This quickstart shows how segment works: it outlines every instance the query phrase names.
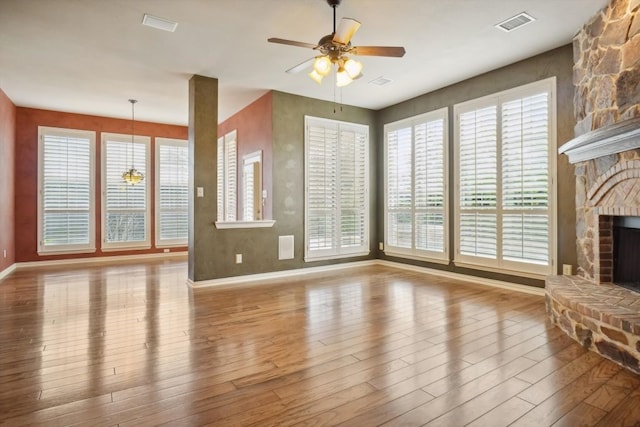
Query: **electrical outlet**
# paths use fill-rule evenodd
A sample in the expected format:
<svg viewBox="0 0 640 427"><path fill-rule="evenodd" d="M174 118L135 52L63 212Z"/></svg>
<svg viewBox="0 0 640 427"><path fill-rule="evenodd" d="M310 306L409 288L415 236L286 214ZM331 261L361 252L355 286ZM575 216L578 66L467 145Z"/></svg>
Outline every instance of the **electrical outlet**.
<svg viewBox="0 0 640 427"><path fill-rule="evenodd" d="M165 248L163 252L165 253L169 253L171 251L167 248Z"/></svg>
<svg viewBox="0 0 640 427"><path fill-rule="evenodd" d="M565 275L569 276L573 274L573 266L568 264L563 264L563 275Z"/></svg>
<svg viewBox="0 0 640 427"><path fill-rule="evenodd" d="M242 264L243 260L242 254L235 254L235 260L236 264Z"/></svg>
<svg viewBox="0 0 640 427"><path fill-rule="evenodd" d="M7 258L7 252L5 248L3 251L3 257L6 258Z"/></svg>
<svg viewBox="0 0 640 427"><path fill-rule="evenodd" d="M379 250L384 250L384 244L383 242L379 242Z"/></svg>
<svg viewBox="0 0 640 427"><path fill-rule="evenodd" d="M204 197L204 188L202 187L197 187L197 197L200 198Z"/></svg>

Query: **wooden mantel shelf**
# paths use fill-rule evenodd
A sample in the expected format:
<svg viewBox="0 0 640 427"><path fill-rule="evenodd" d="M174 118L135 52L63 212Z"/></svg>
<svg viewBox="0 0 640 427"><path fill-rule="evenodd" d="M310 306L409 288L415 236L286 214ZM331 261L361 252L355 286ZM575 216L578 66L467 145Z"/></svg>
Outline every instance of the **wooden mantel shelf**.
<svg viewBox="0 0 640 427"><path fill-rule="evenodd" d="M640 116L591 131L575 138L562 145L557 151L561 154L566 154L569 158L570 163L575 163L630 150L640 148Z"/></svg>

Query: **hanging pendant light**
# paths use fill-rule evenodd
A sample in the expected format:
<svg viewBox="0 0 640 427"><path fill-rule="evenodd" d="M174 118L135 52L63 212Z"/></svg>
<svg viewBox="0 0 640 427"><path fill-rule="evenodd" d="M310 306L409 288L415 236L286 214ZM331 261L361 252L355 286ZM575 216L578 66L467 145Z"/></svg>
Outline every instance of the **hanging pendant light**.
<svg viewBox="0 0 640 427"><path fill-rule="evenodd" d="M135 129L135 123L134 106L137 101L138 100L132 99L127 100L131 103L132 111L131 139L131 143L132 159L131 168L126 171L121 175L123 179L127 184L134 185L141 182L144 178L144 174L136 169L135 168L135 147L134 143Z"/></svg>

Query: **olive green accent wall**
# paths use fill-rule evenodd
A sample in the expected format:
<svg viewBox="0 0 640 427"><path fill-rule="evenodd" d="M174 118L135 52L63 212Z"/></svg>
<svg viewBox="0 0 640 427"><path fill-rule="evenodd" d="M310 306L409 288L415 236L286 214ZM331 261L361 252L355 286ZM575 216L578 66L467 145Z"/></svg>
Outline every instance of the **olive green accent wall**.
<svg viewBox="0 0 640 427"><path fill-rule="evenodd" d="M272 120L272 149L273 169L263 171L264 175L271 175L273 182L273 218L276 222L272 228L218 229L214 226L216 215L216 164L215 136L213 131L206 133L205 138L206 149L202 149L193 156L197 178L199 172L206 175L205 199L208 212L195 216L195 224L189 231L195 231L196 236L190 236L190 265L189 279L198 281L316 266L321 265L375 258L376 253L372 251L369 256L310 263L304 262L304 116L308 115L368 125L370 134L371 199L371 215L370 240L374 246L377 220L374 209L376 198L375 178L377 127L374 111L350 106L338 106L334 114L334 103L272 91L272 114L267 119L261 114L246 120ZM294 235L294 258L289 260L278 260L278 239L279 235ZM241 264L235 264L235 254L242 254L243 260ZM242 123L237 123L238 136L242 134ZM194 238L196 243L194 258L191 243ZM214 121L209 121L207 125L211 128ZM193 276L191 270L193 262L195 270ZM196 203L203 200L195 197ZM201 208L196 204L196 213ZM196 139L195 148L200 147ZM190 125L190 143L192 130ZM200 185L196 179L196 186Z"/></svg>
<svg viewBox="0 0 640 427"><path fill-rule="evenodd" d="M451 203L454 194L453 139L453 105L506 90L551 77L556 76L557 116L557 147L572 139L575 122L573 115L573 96L574 90L572 80L573 54L571 45L567 45L427 94L412 99L381 110L378 115L380 140L378 146L378 171L383 171L384 124L410 117L445 107L449 108L449 194ZM575 184L573 166L568 163L566 156L559 154L557 164L558 202L558 272L561 272L562 263L576 265ZM435 264L387 257L381 251L379 258L483 277L543 287L543 281L456 267L452 264L448 265ZM383 173L378 173L377 187L379 191L377 209L380 213L384 212L383 197ZM377 241L383 241L384 233L384 220L381 215L377 227ZM454 241L453 221L450 221L450 252L453 259ZM450 219L454 218L453 203L450 204ZM428 79L428 69L424 77Z"/></svg>
<svg viewBox="0 0 640 427"><path fill-rule="evenodd" d="M194 75L189 82L189 114L188 137L189 163L189 218L188 241L188 278L193 281L204 280L210 277L209 272L215 269L215 260L211 255L211 243L215 237L212 232L213 224L217 214L216 195L216 152L218 109L218 79ZM204 187L204 197L200 198L195 197L196 187Z"/></svg>
<svg viewBox="0 0 640 427"><path fill-rule="evenodd" d="M273 191L273 218L276 222L272 228L233 229L216 229L214 223L216 216L216 154L215 145L217 129L212 106L203 107L207 114L195 111L191 97L199 94L191 87L201 79L195 76L190 85L190 143L191 157L194 161L195 187L206 183L204 200L195 198L194 226L190 228L189 279L198 281L379 258L483 277L543 287L543 281L445 265L388 257L376 247L384 238L383 124L395 121L445 107L449 109L449 151L453 154L453 105L459 103L555 76L557 85L557 146L573 138L574 125L572 72L573 62L572 46L568 45L378 111L355 107L274 91L271 100L272 151L273 167L271 171L265 170L264 175L272 173ZM304 261L304 115L369 125L370 148L370 254L366 256L308 263ZM575 183L573 169L564 156L558 156L557 170L558 192L558 272L563 263L576 265L575 226ZM294 258L290 260L278 260L278 236L294 235ZM197 125L202 119L210 129L193 143L192 120ZM235 264L235 254L243 254L243 264ZM450 182L453 183L453 166L450 162ZM450 233L450 248L453 248L453 229ZM453 218L453 204L450 202L450 217ZM454 187L449 187L451 199Z"/></svg>
<svg viewBox="0 0 640 427"><path fill-rule="evenodd" d="M294 235L295 259L278 262L277 269L301 268L375 258L376 226L378 219L375 207L377 199L376 173L378 136L377 132L376 111L344 105L340 106L333 103L279 92L273 92L273 133L274 167L273 171L274 211L276 222L274 229L276 235ZM347 258L327 261L304 262L304 119L305 115L367 125L369 126L370 182L370 237L371 251L368 256Z"/></svg>

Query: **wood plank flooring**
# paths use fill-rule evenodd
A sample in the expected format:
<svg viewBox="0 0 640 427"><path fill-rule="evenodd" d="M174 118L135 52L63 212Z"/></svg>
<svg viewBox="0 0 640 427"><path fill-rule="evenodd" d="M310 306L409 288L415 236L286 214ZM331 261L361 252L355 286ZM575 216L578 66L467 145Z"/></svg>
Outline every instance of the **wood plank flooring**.
<svg viewBox="0 0 640 427"><path fill-rule="evenodd" d="M501 290L382 266L356 268L245 285L191 290L186 284L186 261L165 261L18 270L0 282L0 423L13 426L40 425L144 426L148 425L283 426L293 425L398 426L404 425L459 426L619 426L640 425L640 377L582 348L546 320L543 297Z"/></svg>

